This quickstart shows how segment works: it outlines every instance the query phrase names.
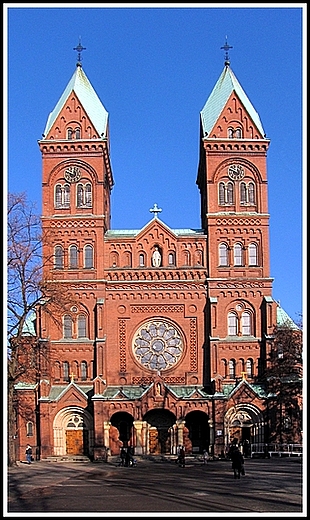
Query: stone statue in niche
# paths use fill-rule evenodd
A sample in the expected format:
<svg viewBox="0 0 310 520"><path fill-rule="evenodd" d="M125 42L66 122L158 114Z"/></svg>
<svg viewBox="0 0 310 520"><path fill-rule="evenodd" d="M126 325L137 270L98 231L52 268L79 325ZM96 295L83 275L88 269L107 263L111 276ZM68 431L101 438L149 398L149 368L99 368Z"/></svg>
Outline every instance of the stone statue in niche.
<svg viewBox="0 0 310 520"><path fill-rule="evenodd" d="M161 263L161 255L157 246L156 246L154 251L152 255L152 263L153 267L160 267Z"/></svg>

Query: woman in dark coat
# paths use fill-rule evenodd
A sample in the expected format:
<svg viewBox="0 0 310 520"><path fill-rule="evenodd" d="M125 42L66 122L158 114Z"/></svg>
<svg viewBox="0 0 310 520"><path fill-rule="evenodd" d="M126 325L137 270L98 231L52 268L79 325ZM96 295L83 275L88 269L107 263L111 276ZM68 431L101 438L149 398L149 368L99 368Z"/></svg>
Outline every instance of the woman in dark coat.
<svg viewBox="0 0 310 520"><path fill-rule="evenodd" d="M232 450L230 456L230 457L232 461L232 468L234 471L234 478L236 479L240 479L240 475L245 473L244 472L244 459L242 454L236 445Z"/></svg>

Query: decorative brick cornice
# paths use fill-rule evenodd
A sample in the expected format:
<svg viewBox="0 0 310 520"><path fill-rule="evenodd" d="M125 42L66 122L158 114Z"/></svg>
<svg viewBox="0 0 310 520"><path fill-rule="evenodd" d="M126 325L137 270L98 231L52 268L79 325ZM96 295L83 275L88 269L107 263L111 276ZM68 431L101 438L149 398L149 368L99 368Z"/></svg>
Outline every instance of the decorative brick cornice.
<svg viewBox="0 0 310 520"><path fill-rule="evenodd" d="M264 282L252 281L248 280L248 281L241 282L235 281L237 282L221 282L217 283L217 287L221 289L235 289L240 288L238 289L255 288L263 288L264 286Z"/></svg>
<svg viewBox="0 0 310 520"><path fill-rule="evenodd" d="M167 314L174 313L183 313L185 308L184 305L132 305L131 308L132 313L144 313L142 314L151 313Z"/></svg>
<svg viewBox="0 0 310 520"><path fill-rule="evenodd" d="M141 283L141 279L136 283L125 283L122 281L118 283L111 283L107 282L107 291L138 291L171 290L183 290L194 291L192 290L206 291L206 287L204 284L186 283L181 283L180 281L177 283L169 283L171 282L163 283Z"/></svg>

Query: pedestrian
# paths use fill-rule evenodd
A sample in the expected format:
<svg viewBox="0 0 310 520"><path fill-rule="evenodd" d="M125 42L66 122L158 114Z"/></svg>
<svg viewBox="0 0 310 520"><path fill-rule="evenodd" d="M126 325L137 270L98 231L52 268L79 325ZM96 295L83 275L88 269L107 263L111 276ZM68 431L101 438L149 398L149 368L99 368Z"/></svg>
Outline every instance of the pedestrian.
<svg viewBox="0 0 310 520"><path fill-rule="evenodd" d="M126 458L126 451L124 447L122 447L121 450L120 454L121 462L121 466L125 466Z"/></svg>
<svg viewBox="0 0 310 520"><path fill-rule="evenodd" d="M203 461L204 465L206 465L208 461L209 457L207 450L205 450L207 449L203 450Z"/></svg>
<svg viewBox="0 0 310 520"><path fill-rule="evenodd" d="M32 447L28 444L25 452L26 456L26 460L28 464L31 464L32 458Z"/></svg>
<svg viewBox="0 0 310 520"><path fill-rule="evenodd" d="M232 468L234 471L234 479L240 479L240 474L244 475L245 474L244 469L244 458L237 445L235 445L231 451L230 457L232 461Z"/></svg>
<svg viewBox="0 0 310 520"><path fill-rule="evenodd" d="M133 460L134 450L132 446L128 446L126 456L125 466L130 467L128 466L133 466Z"/></svg>
<svg viewBox="0 0 310 520"><path fill-rule="evenodd" d="M184 446L182 446L180 447L179 456L179 461L180 467L185 467L185 451Z"/></svg>

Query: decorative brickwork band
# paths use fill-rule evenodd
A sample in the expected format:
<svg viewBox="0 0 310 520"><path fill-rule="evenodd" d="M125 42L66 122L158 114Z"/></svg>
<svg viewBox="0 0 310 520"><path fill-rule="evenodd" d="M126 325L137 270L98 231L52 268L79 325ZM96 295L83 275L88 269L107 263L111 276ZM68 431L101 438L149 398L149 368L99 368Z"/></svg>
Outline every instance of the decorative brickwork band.
<svg viewBox="0 0 310 520"><path fill-rule="evenodd" d="M122 372L126 372L126 320L122 319L119 319L118 323L119 333L119 338L120 358L120 371Z"/></svg>
<svg viewBox="0 0 310 520"><path fill-rule="evenodd" d="M131 309L132 313L153 313L158 314L183 313L184 311L184 305L134 305L136 306L131 306Z"/></svg>
<svg viewBox="0 0 310 520"><path fill-rule="evenodd" d="M192 372L197 372L198 368L197 361L197 322L196 318L191 318L190 321L190 368Z"/></svg>

